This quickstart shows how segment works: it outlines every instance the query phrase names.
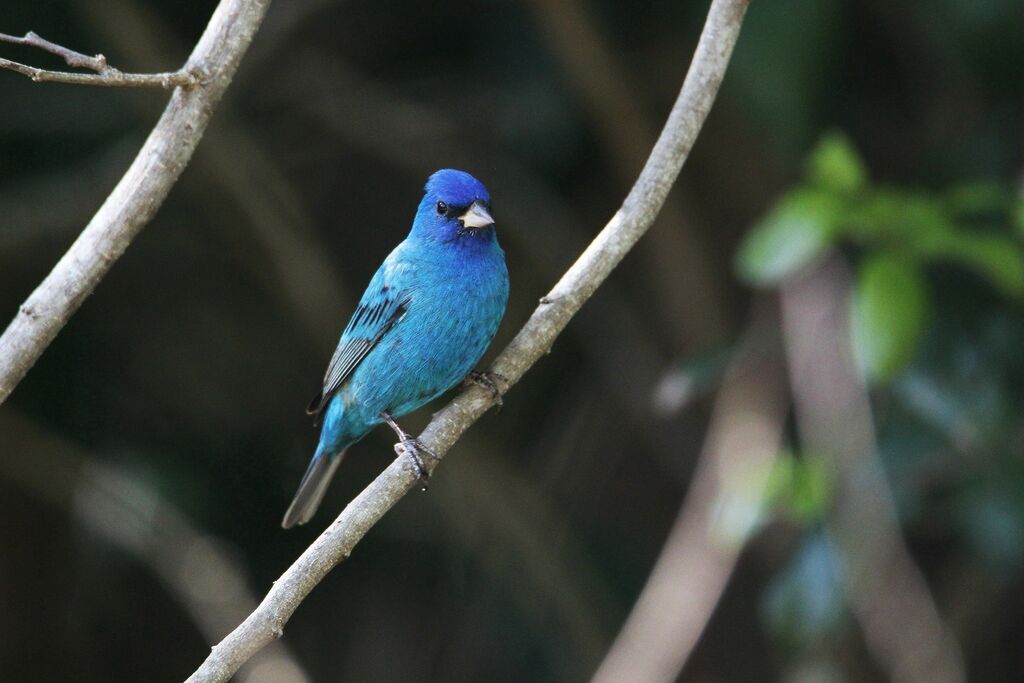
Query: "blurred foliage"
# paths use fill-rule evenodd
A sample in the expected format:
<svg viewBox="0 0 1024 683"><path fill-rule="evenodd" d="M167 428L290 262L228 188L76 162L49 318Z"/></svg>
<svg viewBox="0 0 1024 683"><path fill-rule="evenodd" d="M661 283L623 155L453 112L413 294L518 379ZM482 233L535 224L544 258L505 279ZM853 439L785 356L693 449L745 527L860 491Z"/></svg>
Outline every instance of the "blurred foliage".
<svg viewBox="0 0 1024 683"><path fill-rule="evenodd" d="M768 290L837 251L857 269L852 339L871 383L878 444L911 552L963 648L971 682L1017 682L1024 667L1024 391L1024 205L1018 192L1024 161L1024 16L1018 0L777 0L753 2L722 92L672 195L686 221L660 220L650 236L700 256L715 287L699 287L674 263L638 249L592 299L543 361L459 443L426 493L405 498L296 612L283 639L314 681L583 681L589 677L642 587L690 484L715 392L751 305L750 285ZM617 207L633 169L616 168L615 142L574 79L528 4L504 1L278 0L198 152L165 205L0 411L29 421L52 440L0 434L0 494L8 507L0 527L0 679L9 680L139 681L183 679L209 650L187 606L151 568L157 558L189 560L186 550L143 547L133 529L166 504L234 554L250 592L260 595L323 526L392 456L390 436L375 434L351 450L314 524L287 534L277 525L310 455L315 433L303 412L358 294L387 252L405 235L426 174L441 166L463 166L486 181L513 279L509 311L495 344L500 348ZM832 672L813 680L884 681L842 601L843 566L820 529L835 489L795 440L771 474L771 504L681 680L797 681L805 670ZM110 191L155 120L165 94L39 85L13 73L0 77L0 264L0 313L11 317ZM183 61L216 3L119 0L16 0L6 3L0 32L34 31L128 70L165 70ZM600 2L581 5L626 81L617 90L657 130L681 84L708 2ZM158 497L139 496L116 545L81 522L87 498L55 494L92 463L129 475ZM689 299L721 313L728 335L679 307ZM57 67L53 57L5 45L2 56ZM198 587L217 595L229 589L186 561ZM409 430L420 428L436 404L409 420Z"/></svg>
<svg viewBox="0 0 1024 683"><path fill-rule="evenodd" d="M1011 301L1024 299L1024 245L1014 235L1024 198L1015 190L992 183L960 183L945 192L928 193L871 184L864 163L845 137L834 133L825 136L808 156L804 182L785 194L770 212L754 226L737 253L737 271L747 282L759 286L772 286L808 267L834 245L849 243L859 248L858 274L851 326L855 350L869 377L884 380L897 375L913 357L926 325L931 302L923 269L930 264L952 262L975 271Z"/></svg>
<svg viewBox="0 0 1024 683"><path fill-rule="evenodd" d="M761 608L765 619L783 645L795 651L806 650L834 635L842 623L845 603L843 593L842 566L824 534L819 530L807 534L787 565L769 584L763 595Z"/></svg>
<svg viewBox="0 0 1024 683"><path fill-rule="evenodd" d="M808 523L820 520L825 513L832 494L830 474L824 467L820 460L799 458L790 451L779 455L770 472L766 494L768 502L776 507L782 514L799 523Z"/></svg>
<svg viewBox="0 0 1024 683"><path fill-rule="evenodd" d="M916 263L885 254L870 256L861 264L853 302L851 331L853 336L853 344L859 360L868 375L875 378L888 378L899 372L913 356L925 325L928 305L927 294L923 276Z"/></svg>

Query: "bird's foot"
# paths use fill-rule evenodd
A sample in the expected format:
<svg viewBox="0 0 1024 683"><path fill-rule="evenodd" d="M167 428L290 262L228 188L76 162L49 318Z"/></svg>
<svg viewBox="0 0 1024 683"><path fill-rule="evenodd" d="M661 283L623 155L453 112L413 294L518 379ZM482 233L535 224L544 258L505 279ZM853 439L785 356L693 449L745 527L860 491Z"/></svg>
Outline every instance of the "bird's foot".
<svg viewBox="0 0 1024 683"><path fill-rule="evenodd" d="M430 473L426 466L423 455L427 456L432 460L438 460L437 456L418 439L411 436L402 429L388 412L384 411L380 415L385 422L395 432L399 439L399 443L395 444L394 449L399 457L407 454L411 457L417 477L421 483L421 491L427 491Z"/></svg>
<svg viewBox="0 0 1024 683"><path fill-rule="evenodd" d="M415 438L408 438L397 443L394 447L396 454L400 456L409 455L412 461L413 467L421 484L421 488L424 492L428 490L428 482L430 475L424 456L432 460L438 460L437 456L425 446L422 442Z"/></svg>
<svg viewBox="0 0 1024 683"><path fill-rule="evenodd" d="M498 384L499 380L508 384L507 378L500 374L487 371L471 371L463 381L463 386L468 386L472 384L478 385L488 390L491 394L496 406L496 412L499 412L503 406L503 395Z"/></svg>

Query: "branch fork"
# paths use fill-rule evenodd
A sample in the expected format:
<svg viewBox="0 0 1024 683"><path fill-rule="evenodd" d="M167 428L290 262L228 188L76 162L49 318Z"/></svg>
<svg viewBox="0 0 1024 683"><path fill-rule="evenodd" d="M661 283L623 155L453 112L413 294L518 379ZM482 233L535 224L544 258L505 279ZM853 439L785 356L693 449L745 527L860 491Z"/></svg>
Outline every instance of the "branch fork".
<svg viewBox="0 0 1024 683"><path fill-rule="evenodd" d="M96 73L87 73L47 70L0 57L0 67L22 74L37 82L55 82L98 85L112 87L154 87L168 90L176 87L191 88L202 84L204 79L193 70L183 68L173 72L146 74L123 72L110 65L103 54L87 55L48 40L31 31L20 37L0 32L0 42L34 47L61 57L69 67L87 69Z"/></svg>

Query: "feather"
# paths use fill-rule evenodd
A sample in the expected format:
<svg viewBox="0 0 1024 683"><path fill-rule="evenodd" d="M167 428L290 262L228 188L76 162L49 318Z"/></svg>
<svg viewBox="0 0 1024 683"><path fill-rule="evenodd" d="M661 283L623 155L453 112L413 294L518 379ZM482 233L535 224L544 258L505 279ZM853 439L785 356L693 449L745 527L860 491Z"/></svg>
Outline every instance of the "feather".
<svg viewBox="0 0 1024 683"><path fill-rule="evenodd" d="M411 294L397 291L381 281L376 288L372 282L345 330L328 366L321 390L309 403L306 412L319 418L324 408L337 390L384 335L405 316L411 301ZM383 268L373 280L384 280L388 275Z"/></svg>
<svg viewBox="0 0 1024 683"><path fill-rule="evenodd" d="M344 456L344 450L332 456L318 455L313 458L285 515L282 522L282 527L287 530L296 524L304 524L310 520L315 513L337 468Z"/></svg>

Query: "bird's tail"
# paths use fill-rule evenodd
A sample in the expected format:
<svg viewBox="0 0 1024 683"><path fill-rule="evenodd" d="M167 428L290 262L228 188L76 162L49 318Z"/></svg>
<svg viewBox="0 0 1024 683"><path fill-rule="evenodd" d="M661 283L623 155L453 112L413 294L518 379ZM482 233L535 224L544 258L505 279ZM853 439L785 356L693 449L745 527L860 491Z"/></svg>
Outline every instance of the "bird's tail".
<svg viewBox="0 0 1024 683"><path fill-rule="evenodd" d="M297 524L304 524L310 520L315 513L338 466L342 460L345 450L332 455L318 453L314 456L282 521L282 527L288 529Z"/></svg>

